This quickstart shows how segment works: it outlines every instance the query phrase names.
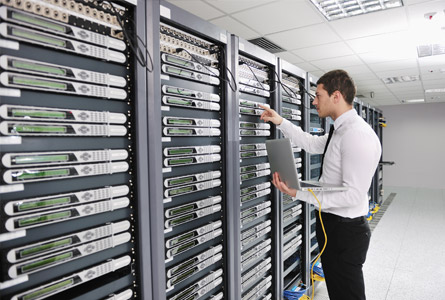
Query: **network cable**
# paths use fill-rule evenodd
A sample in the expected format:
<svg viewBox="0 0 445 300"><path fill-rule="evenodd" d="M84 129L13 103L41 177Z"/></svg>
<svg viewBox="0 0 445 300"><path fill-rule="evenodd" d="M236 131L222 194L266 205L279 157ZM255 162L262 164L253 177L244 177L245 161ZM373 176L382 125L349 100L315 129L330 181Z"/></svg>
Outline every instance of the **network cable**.
<svg viewBox="0 0 445 300"><path fill-rule="evenodd" d="M308 191L310 191L318 203L319 205L319 216L322 229L324 235L324 239L325 241L322 249L313 263L311 269L311 275L310 273L311 279L312 289L311 300L313 300L315 291L314 280L314 267L318 260L319 260L325 249L327 244L327 237L325 228L322 220L321 209L321 204L312 189L308 189Z"/></svg>
<svg viewBox="0 0 445 300"><path fill-rule="evenodd" d="M116 10L114 6L110 3L111 10L112 10L118 22L122 29L122 33L127 41L132 53L135 55L136 59L141 66L145 68L148 72L152 73L154 68L152 56L148 50L147 46L139 36L134 32L134 37L129 34L122 20L120 14ZM107 1L99 0L97 3L96 7L100 7L103 3L108 3ZM134 29L136 27L134 21L130 18L129 20L132 24ZM151 67L148 67L147 60L146 56L148 56L150 63ZM139 45L139 41L143 46L143 50ZM135 36L136 40L133 40Z"/></svg>

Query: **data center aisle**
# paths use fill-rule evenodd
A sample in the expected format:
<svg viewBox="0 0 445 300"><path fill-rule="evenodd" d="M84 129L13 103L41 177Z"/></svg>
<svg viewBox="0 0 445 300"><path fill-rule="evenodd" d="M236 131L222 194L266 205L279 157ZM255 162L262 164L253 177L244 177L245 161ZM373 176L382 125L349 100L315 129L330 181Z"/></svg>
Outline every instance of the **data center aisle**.
<svg viewBox="0 0 445 300"><path fill-rule="evenodd" d="M441 300L445 299L445 235L444 231L445 223L445 189L406 188L394 187L385 187L385 200L390 193L398 193L373 232L367 260L364 269L367 300L411 300L418 299ZM329 300L324 283L318 284L314 300Z"/></svg>

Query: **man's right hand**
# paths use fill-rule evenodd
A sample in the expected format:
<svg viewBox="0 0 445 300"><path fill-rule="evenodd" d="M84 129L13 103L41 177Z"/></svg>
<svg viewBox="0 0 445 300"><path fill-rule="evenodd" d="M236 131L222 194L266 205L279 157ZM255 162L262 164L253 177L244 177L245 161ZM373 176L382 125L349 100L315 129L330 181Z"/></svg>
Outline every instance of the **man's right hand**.
<svg viewBox="0 0 445 300"><path fill-rule="evenodd" d="M258 106L264 110L264 111L261 115L260 119L266 122L271 122L275 124L275 125L279 125L282 123L283 119L276 111L268 107L261 105Z"/></svg>

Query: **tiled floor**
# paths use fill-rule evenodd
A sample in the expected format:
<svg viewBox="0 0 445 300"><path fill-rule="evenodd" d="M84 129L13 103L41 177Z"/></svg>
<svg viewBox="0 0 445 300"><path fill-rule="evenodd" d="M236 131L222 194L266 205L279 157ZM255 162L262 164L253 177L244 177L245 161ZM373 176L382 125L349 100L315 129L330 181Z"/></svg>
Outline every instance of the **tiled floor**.
<svg viewBox="0 0 445 300"><path fill-rule="evenodd" d="M385 187L385 199L391 192L398 193L373 232L366 262L364 268L366 287L367 300L416 300L420 299L445 300L445 189L432 189ZM329 299L325 285L319 284L316 290L314 300L325 300Z"/></svg>

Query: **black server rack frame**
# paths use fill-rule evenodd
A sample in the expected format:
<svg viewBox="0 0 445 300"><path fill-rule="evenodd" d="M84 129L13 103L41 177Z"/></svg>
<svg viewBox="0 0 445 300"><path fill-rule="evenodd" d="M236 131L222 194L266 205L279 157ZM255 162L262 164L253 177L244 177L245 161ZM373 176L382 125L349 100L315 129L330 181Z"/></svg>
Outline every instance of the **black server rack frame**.
<svg viewBox="0 0 445 300"><path fill-rule="evenodd" d="M149 103L149 120L150 176L150 187L154 195L150 204L150 215L152 227L152 259L153 269L160 270L159 276L153 280L153 299L175 299L186 295L206 299L213 295L218 299L230 296L230 257L230 221L230 201L226 200L228 187L226 166L231 154L226 147L226 107L230 101L229 86L234 84L225 70L230 62L230 43L226 32L167 2L161 1L158 5L158 24L153 25L154 57L154 74L149 85L153 90L153 102ZM161 76L155 79L157 71ZM176 135L193 135L187 137Z"/></svg>
<svg viewBox="0 0 445 300"><path fill-rule="evenodd" d="M305 217L307 208L303 201L293 199L287 195L279 193L280 213L280 246L281 252L280 267L282 271L280 281L280 289L282 294L286 290L299 285L308 283L307 279L305 275L308 271L306 256L306 219ZM306 72L282 59L278 57L278 80L280 84L277 88L278 100L278 107L280 114L294 124L301 127L306 131L305 112L306 108L305 103L306 80L307 76ZM306 177L305 171L306 153L300 148L296 146L294 153L296 161L296 167L302 178ZM288 244L295 242L295 245L291 245L291 249L297 249L284 251ZM286 218L289 211L291 219ZM294 252L289 257L288 256L289 252Z"/></svg>
<svg viewBox="0 0 445 300"><path fill-rule="evenodd" d="M318 114L312 105L312 101L315 96L316 84L319 78L313 74L307 73L307 77L306 90L313 95L312 96L306 95L305 100L306 107L310 107L311 109L305 110L306 124L307 131L312 134L322 135L325 134L326 120L318 117ZM307 221L306 229L307 243L306 249L307 257L306 255L308 272L306 274L308 291L311 291L312 282L310 276L310 271L311 265L315 260L319 252L319 246L317 240L315 231L316 221L315 215L317 211L313 205L306 204L307 212L305 216ZM321 155L316 155L308 154L306 157L306 180L318 180L320 174L321 162ZM313 283L317 284L318 280ZM311 170L317 170L314 172Z"/></svg>
<svg viewBox="0 0 445 300"><path fill-rule="evenodd" d="M260 121L259 117L262 111L257 104L266 104L277 110L276 82L277 62L274 55L255 45L241 38L232 35L234 73L237 79L238 89L234 97L232 106L234 138L236 151L234 169L234 176L237 180L233 197L240 200L235 207L235 224L239 225L233 238L235 259L236 266L234 299L278 299L281 293L279 279L281 273L279 261L279 208L277 199L278 193L272 186L270 182L269 171L264 143L266 139L278 137L275 127ZM241 168L257 167L263 165L265 171L252 180L243 180L235 174L240 174ZM243 214L256 207L263 208L253 222L242 223L250 217L243 218L243 222L239 223ZM244 235L254 230L258 233L256 240L245 244L241 242ZM258 128L254 136L242 136L244 124ZM266 268L256 276L249 277L263 262ZM245 262L252 257L257 258L243 268L243 260L248 254L252 254ZM251 152L253 156L243 156L243 153L250 153L243 150L256 150ZM252 146L256 149L247 149ZM253 194L255 198L250 199ZM245 197L247 201L243 203ZM266 285L262 289L261 285Z"/></svg>
<svg viewBox="0 0 445 300"><path fill-rule="evenodd" d="M146 223L139 220L145 202L139 197L145 193L142 183L147 171L138 164L145 154L139 150L146 142L138 124L145 117L138 110L145 100L144 78L138 78L141 69L124 41L116 15L138 21L129 23L125 29L145 34L145 9L137 10L136 6L145 8L144 1L118 1L94 7L86 1L71 2L75 7L62 6L68 3L59 3L59 7L30 3L25 7L18 2L4 1L2 7L3 28L2 35L9 40L1 48L3 74L2 103L5 112L1 122L16 127L16 132L2 131L2 155L17 167L20 160L29 169L21 169L21 175L9 168L4 159L2 191L2 214L8 212L4 230L21 229L12 233L2 232L2 260L18 259L14 267L6 270L6 264L2 264L2 298L21 297L32 299L69 297L75 299L112 297L114 293L126 299L136 295L151 299L151 265L144 263L139 248L149 244L149 238L141 234L141 228L146 228ZM149 279L147 284L141 285L137 273ZM63 181L56 181L49 176L60 176ZM70 288L82 283L82 289ZM5 282L8 276L17 278ZM10 219L11 212L18 215ZM15 253L23 256L11 256Z"/></svg>

